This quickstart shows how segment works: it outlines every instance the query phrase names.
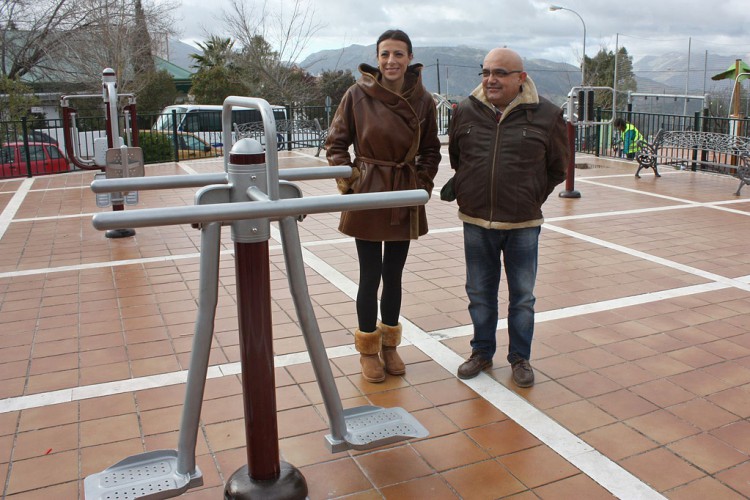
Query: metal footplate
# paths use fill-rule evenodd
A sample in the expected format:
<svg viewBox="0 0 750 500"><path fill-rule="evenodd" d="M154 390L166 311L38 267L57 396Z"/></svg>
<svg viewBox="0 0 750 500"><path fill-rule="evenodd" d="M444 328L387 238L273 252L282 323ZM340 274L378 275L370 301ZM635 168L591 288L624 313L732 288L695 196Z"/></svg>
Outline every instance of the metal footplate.
<svg viewBox="0 0 750 500"><path fill-rule="evenodd" d="M193 474L182 474L177 471L177 450L158 450L129 457L108 468L101 472L87 476L84 481L85 500L100 499L104 500L161 499L174 497L183 494L187 489L203 485L203 478L200 469L196 466Z"/></svg>
<svg viewBox="0 0 750 500"><path fill-rule="evenodd" d="M344 415L347 432L342 440L337 440L331 435L326 436L327 444L333 453L349 449L366 450L409 439L428 437L429 433L418 421L418 420L401 407L385 408L374 406L362 406L344 410Z"/></svg>

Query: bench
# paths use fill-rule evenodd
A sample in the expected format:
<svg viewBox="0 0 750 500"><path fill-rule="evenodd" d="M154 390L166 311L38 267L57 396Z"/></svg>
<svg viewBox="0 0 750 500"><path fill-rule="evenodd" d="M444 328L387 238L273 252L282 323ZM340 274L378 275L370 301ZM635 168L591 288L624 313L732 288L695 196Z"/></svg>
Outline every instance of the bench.
<svg viewBox="0 0 750 500"><path fill-rule="evenodd" d="M278 150L284 150L286 146L299 145L310 147L317 147L316 157L318 157L321 151L325 148L325 143L328 133L327 129L322 129L318 119L306 120L308 119L297 119L295 120L276 120L276 126L277 138L278 142L277 146ZM244 138L254 138L260 140L264 134L264 129L263 122L250 122L252 123L234 124L234 129L237 140Z"/></svg>
<svg viewBox="0 0 750 500"><path fill-rule="evenodd" d="M703 170L732 175L738 177L740 183L735 195L739 196L743 186L750 183L750 138L712 132L682 131L671 131L659 130L653 142L649 143L643 140L638 142L639 151L636 156L638 167L635 177L640 178L639 172L644 168L649 168L653 169L655 176L659 178L658 165L669 165L685 169L690 165L694 171L698 165Z"/></svg>

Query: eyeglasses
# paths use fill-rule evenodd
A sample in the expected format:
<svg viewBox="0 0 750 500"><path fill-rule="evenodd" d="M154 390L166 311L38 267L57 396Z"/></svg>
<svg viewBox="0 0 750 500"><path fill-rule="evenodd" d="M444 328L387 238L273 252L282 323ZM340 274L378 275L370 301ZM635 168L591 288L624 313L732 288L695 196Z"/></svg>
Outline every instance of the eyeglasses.
<svg viewBox="0 0 750 500"><path fill-rule="evenodd" d="M490 76L498 78L502 78L512 74L519 73L523 70L513 70L509 71L504 69L500 69L485 70L478 74L484 78L489 78Z"/></svg>

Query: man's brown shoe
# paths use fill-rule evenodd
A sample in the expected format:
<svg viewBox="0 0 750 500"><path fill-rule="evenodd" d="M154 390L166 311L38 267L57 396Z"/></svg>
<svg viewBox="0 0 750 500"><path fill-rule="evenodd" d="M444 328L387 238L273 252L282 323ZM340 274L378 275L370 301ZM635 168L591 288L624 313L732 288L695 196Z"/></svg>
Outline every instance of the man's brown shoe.
<svg viewBox="0 0 750 500"><path fill-rule="evenodd" d="M460 365L457 371L457 374L460 379L470 379L475 377L482 371L492 366L492 359L483 358L480 353L474 352L467 361Z"/></svg>
<svg viewBox="0 0 750 500"><path fill-rule="evenodd" d="M512 378L514 382L518 387L525 388L530 387L534 385L534 372L528 360L521 358L512 364Z"/></svg>

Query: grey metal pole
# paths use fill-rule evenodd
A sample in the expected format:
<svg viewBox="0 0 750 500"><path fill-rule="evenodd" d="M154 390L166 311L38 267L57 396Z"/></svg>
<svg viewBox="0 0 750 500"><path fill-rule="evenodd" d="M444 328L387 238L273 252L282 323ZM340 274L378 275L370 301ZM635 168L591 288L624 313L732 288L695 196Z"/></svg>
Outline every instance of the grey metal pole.
<svg viewBox="0 0 750 500"><path fill-rule="evenodd" d="M185 392L186 394L179 431L177 464L179 474L191 474L196 468L195 455L197 436L208 367L215 322L215 313L218 301L218 287L221 223L211 223L203 226L201 230L201 244L199 278L199 301L194 333L191 358Z"/></svg>

